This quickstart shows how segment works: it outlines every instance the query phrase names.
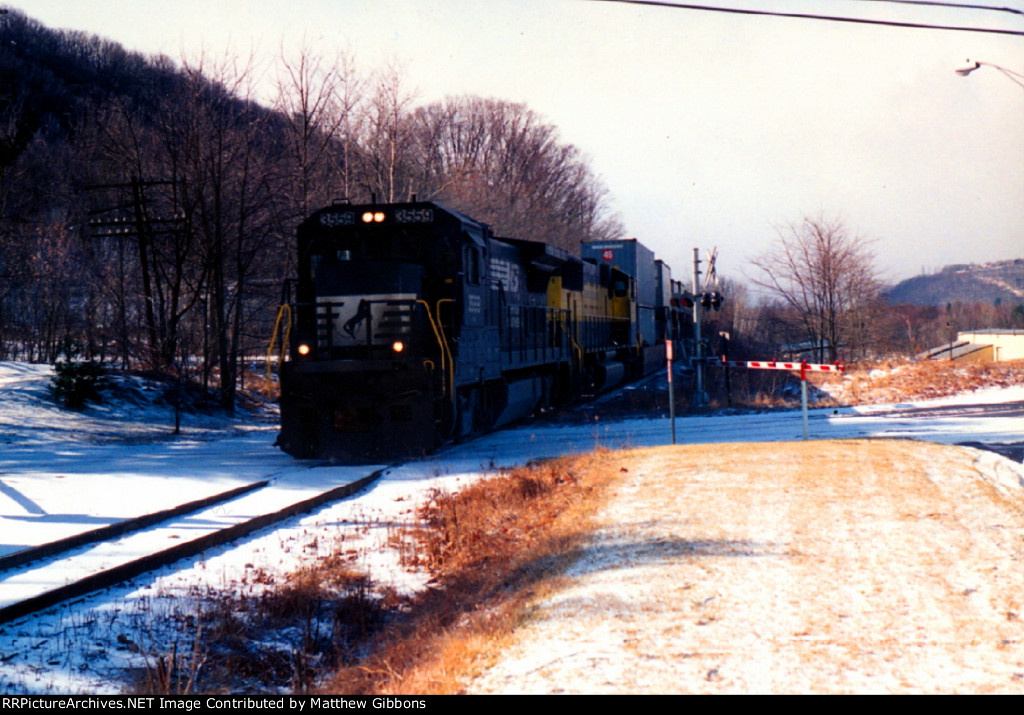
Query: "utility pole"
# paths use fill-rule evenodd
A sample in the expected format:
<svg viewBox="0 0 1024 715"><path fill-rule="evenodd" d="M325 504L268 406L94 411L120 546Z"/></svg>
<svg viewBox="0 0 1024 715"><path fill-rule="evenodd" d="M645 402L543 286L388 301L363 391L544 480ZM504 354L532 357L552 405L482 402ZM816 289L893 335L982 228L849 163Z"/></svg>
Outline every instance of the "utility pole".
<svg viewBox="0 0 1024 715"><path fill-rule="evenodd" d="M164 290L156 264L157 239L163 236L180 234L185 228L185 220L175 209L172 215L165 217L152 215L151 206L155 203L151 189L160 186L171 186L171 203L177 207L177 180L144 180L134 176L130 182L88 185L84 188L89 191L112 192L120 196L128 195L128 201L89 211L92 238L135 239L143 293L143 313L149 346L150 362L154 368L170 366L174 360L176 332L167 325L167 316L162 312L158 319L156 307L164 302ZM124 299L122 295L122 342L127 343ZM124 363L127 363L127 351L123 344Z"/></svg>

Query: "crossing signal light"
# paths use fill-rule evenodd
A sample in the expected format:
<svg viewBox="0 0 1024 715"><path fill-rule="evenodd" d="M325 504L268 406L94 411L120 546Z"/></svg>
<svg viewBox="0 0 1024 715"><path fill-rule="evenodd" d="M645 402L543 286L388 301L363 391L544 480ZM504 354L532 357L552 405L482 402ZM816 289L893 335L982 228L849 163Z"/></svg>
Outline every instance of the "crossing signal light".
<svg viewBox="0 0 1024 715"><path fill-rule="evenodd" d="M720 310L720 307L724 299L722 295L716 291L702 293L701 299L701 305L706 309Z"/></svg>
<svg viewBox="0 0 1024 715"><path fill-rule="evenodd" d="M692 308L695 302L694 297L691 293L687 291L677 295L677 298L673 299L673 303L678 307L683 308Z"/></svg>

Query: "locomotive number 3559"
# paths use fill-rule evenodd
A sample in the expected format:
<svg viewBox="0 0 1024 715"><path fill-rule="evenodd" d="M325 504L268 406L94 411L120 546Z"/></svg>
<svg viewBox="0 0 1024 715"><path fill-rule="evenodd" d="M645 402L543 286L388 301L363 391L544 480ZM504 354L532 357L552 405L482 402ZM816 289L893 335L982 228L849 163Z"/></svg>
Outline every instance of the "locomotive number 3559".
<svg viewBox="0 0 1024 715"><path fill-rule="evenodd" d="M433 211L430 209L399 209L395 211L394 216L396 223L400 223L404 224L411 223L433 223Z"/></svg>
<svg viewBox="0 0 1024 715"><path fill-rule="evenodd" d="M329 227L338 226L349 226L355 224L355 214L349 210L342 212L329 212L321 214L319 220L321 225Z"/></svg>

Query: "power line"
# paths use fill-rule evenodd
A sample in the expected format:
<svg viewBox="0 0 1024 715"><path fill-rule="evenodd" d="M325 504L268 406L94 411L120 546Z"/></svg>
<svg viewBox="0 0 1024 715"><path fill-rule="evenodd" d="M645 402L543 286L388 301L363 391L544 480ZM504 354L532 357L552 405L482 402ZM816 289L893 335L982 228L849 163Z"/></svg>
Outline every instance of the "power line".
<svg viewBox="0 0 1024 715"><path fill-rule="evenodd" d="M999 7L984 5L971 4L947 2L942 2L935 0L853 0L856 1L865 2L901 4L932 6L957 9L982 10L986 11L1005 12L1024 16L1024 10L1007 7Z"/></svg>
<svg viewBox="0 0 1024 715"><path fill-rule="evenodd" d="M658 0L588 0L592 2L609 2L676 9L725 13L755 16L764 16L797 19L801 19L905 28L955 31L1024 36L1024 30L1017 30L941 25L860 18L774 11L677 3Z"/></svg>

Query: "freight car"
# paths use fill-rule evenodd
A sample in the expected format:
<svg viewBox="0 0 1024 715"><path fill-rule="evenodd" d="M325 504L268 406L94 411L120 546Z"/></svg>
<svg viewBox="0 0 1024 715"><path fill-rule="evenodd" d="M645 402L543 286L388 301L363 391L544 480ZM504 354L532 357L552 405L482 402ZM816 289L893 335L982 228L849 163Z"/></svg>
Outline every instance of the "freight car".
<svg viewBox="0 0 1024 715"><path fill-rule="evenodd" d="M298 276L291 308L290 357L281 367L281 430L277 444L292 456L348 462L380 460L428 453L443 443L490 430L549 406L638 377L664 360L664 341L670 328L669 270L636 240L584 244L581 259L546 243L495 237L488 226L433 202L414 203L355 205L339 203L315 212L298 228Z"/></svg>

